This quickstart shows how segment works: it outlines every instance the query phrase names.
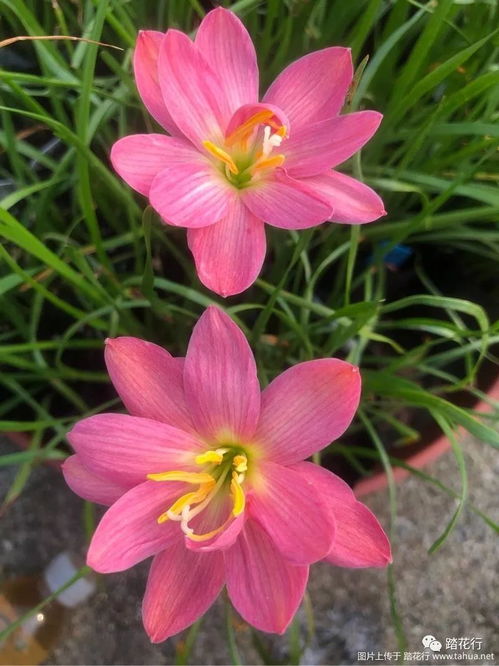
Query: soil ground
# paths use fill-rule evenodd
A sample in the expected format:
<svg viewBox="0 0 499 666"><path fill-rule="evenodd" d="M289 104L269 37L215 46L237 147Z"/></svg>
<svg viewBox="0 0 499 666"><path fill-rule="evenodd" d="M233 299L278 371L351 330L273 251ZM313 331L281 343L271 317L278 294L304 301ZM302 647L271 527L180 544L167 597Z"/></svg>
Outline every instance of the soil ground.
<svg viewBox="0 0 499 666"><path fill-rule="evenodd" d="M409 652L422 652L422 637L430 633L445 646L445 638L481 637L483 653L495 653L495 658L479 660L482 665L499 663L497 536L472 510L466 509L454 531L439 551L429 556L428 549L445 527L456 506L454 500L422 480L412 477L397 487L397 517L394 528L394 569L399 615L402 621ZM390 613L386 570L347 570L319 564L312 567L309 592L315 618L316 637L303 653L302 664L321 664L392 663L399 648ZM66 620L62 637L48 663L56 665L173 664L182 635L161 645L150 645L141 625L139 607L149 565L145 563L130 571L100 578L98 592ZM24 492L3 517L0 541L0 572L3 577L35 572L41 569L60 551L68 549L85 551L82 523L83 504L65 485L59 472L50 466L35 469ZM463 442L468 466L471 502L493 519L498 520L496 481L499 474L499 457L487 445L468 439ZM196 664L231 664L226 645L224 605L220 600L205 616L190 662ZM459 481L453 454L448 453L429 468L429 472L447 485ZM262 663L251 643L251 631L242 623L236 623L236 638L246 663ZM383 491L365 499L387 529L390 521L387 493ZM286 664L288 640L284 637L271 637L268 645L277 660ZM13 478L13 468L0 468L0 497ZM375 660L359 662L359 652L374 653ZM302 608L298 617L305 637L305 613ZM0 446L3 453L12 450L9 443Z"/></svg>

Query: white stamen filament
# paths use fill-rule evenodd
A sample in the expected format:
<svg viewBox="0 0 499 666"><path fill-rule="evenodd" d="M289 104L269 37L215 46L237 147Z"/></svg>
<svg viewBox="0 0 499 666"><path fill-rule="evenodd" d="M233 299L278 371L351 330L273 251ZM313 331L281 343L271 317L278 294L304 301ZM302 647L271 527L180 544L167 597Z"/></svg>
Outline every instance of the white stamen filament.
<svg viewBox="0 0 499 666"><path fill-rule="evenodd" d="M183 532L187 535L193 534L194 530L188 526L190 507L190 505L186 505L183 509L181 513L181 524L180 526Z"/></svg>

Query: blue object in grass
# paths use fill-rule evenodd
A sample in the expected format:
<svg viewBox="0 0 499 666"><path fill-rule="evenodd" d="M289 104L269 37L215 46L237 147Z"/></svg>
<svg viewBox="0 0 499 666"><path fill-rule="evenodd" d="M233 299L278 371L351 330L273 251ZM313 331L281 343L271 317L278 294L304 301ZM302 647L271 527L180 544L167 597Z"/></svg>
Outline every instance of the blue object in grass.
<svg viewBox="0 0 499 666"><path fill-rule="evenodd" d="M414 252L410 246L399 244L387 251L383 258L383 262L389 267L396 270L402 267L410 258ZM389 241L382 241L377 246L381 248L385 247L389 245ZM371 255L369 263L373 263L373 255Z"/></svg>

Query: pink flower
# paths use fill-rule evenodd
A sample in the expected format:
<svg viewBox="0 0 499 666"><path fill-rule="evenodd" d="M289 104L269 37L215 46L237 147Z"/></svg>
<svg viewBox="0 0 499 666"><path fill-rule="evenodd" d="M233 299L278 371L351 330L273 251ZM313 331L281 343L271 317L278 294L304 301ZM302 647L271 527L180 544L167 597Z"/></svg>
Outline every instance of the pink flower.
<svg viewBox="0 0 499 666"><path fill-rule="evenodd" d="M223 297L241 292L253 283L261 269L266 249L264 222L285 229L305 229L329 220L351 224L368 223L385 214L383 202L373 190L349 176L330 170L351 157L373 136L383 116L371 110L339 116L353 73L350 49L334 47L311 53L288 66L272 84L259 103L259 75L255 51L249 35L240 20L228 10L219 8L209 12L200 25L194 43L180 31L142 31L139 35L133 60L137 87L148 111L170 134L141 134L124 137L114 145L110 156L115 169L129 185L145 196L167 224L188 228L188 244L193 253L200 281Z"/></svg>
<svg viewBox="0 0 499 666"><path fill-rule="evenodd" d="M254 359L245 337L229 317L216 307L210 307L196 323L185 358L174 358L156 345L129 336L108 340L105 355L110 377L131 415L103 414L81 420L67 436L77 453L66 460L63 469L68 486L84 498L110 506L97 528L89 549L87 563L99 573L122 571L154 555L143 603L143 621L151 640L158 643L191 624L212 605L224 584L235 607L246 621L263 631L283 633L302 599L311 563L320 560L347 567L384 566L391 561L389 542L376 518L339 477L305 459L341 435L350 424L360 399L359 369L336 358L299 363L276 378L261 394Z"/></svg>

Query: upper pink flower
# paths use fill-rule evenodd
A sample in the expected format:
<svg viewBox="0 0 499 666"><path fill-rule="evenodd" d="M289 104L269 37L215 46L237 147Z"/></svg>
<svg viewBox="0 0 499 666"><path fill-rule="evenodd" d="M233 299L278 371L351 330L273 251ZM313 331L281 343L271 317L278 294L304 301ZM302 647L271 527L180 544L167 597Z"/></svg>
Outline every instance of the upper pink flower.
<svg viewBox="0 0 499 666"><path fill-rule="evenodd" d="M201 282L222 296L237 294L252 284L260 271L266 253L264 222L285 229L304 229L329 220L351 224L370 222L385 214L382 201L373 190L349 176L332 170L359 150L373 136L383 116L375 111L363 111L339 116L353 75L350 49L333 47L311 53L288 66L275 80L259 103L259 74L254 46L242 22L231 12L220 7L205 15L194 42L178 30L139 32L134 58L135 79L141 96L150 113L170 134L141 134L124 137L114 144L110 157L115 169L129 185L145 196L167 224L188 228L188 240Z"/></svg>
<svg viewBox="0 0 499 666"><path fill-rule="evenodd" d="M356 500L348 485L329 471L303 460L340 436L350 424L360 399L359 369L338 359L323 359L298 364L277 377L261 394L254 359L244 335L226 314L211 306L196 323L185 359L175 358L156 345L129 336L108 340L105 355L110 377L131 415L103 414L81 420L67 436L77 454L65 460L63 471L69 486L84 498L110 506L94 534L88 554L88 564L101 573L120 571L154 555L143 605L143 620L150 638L157 643L185 628L209 608L225 583L232 603L245 620L263 631L283 633L303 597L310 563L324 559L335 565L353 567L384 566L391 561L390 545L380 525L369 509Z"/></svg>

